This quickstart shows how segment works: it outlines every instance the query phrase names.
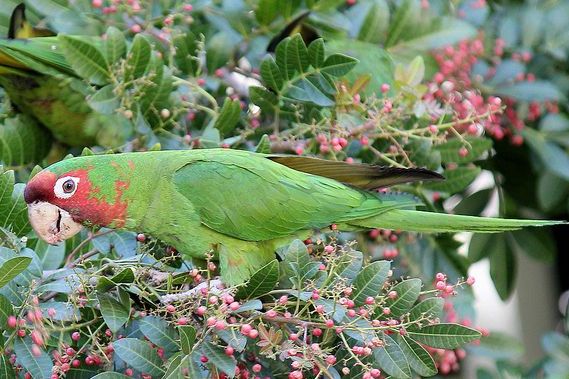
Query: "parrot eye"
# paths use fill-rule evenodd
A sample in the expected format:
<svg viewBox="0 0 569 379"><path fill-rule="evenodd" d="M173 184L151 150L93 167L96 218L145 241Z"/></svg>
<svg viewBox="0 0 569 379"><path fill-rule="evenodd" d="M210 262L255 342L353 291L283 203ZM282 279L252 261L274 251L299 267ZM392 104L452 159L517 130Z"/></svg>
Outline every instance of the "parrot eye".
<svg viewBox="0 0 569 379"><path fill-rule="evenodd" d="M78 183L79 183L79 178L67 176L58 179L55 185L54 190L56 197L64 199L68 199L76 192Z"/></svg>

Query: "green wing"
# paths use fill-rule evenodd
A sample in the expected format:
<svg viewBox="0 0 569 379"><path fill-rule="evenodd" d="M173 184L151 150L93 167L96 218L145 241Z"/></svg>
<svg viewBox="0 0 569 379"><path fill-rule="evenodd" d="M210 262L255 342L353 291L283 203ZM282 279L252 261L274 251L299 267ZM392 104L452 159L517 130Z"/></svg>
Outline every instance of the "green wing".
<svg viewBox="0 0 569 379"><path fill-rule="evenodd" d="M174 175L175 188L193 203L203 223L215 231L241 239L251 241L262 241L287 236L301 230L327 227L333 223L369 217L390 209L407 206L416 201L382 200L372 194L348 187L334 180L299 172L274 162L260 155L248 154L234 154L223 152L183 166Z"/></svg>
<svg viewBox="0 0 569 379"><path fill-rule="evenodd" d="M19 69L23 73L31 71L38 73L51 75L64 74L75 76L73 69L66 61L62 53L57 37L40 37L29 39L0 39L0 66L10 67L14 69Z"/></svg>

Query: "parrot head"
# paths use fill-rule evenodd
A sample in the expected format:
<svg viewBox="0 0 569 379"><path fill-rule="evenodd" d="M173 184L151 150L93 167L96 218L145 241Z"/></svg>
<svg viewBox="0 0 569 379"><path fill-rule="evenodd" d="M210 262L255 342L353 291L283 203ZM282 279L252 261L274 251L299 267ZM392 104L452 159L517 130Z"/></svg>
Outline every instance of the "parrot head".
<svg viewBox="0 0 569 379"><path fill-rule="evenodd" d="M30 223L39 237L51 244L56 244L74 236L85 226L100 226L121 227L124 223L126 212L126 202L122 200L123 190L128 187L129 183L116 179L116 168L100 167L92 165L88 157L79 157L62 161L43 170L33 177L26 186L24 192L24 199L27 204Z"/></svg>

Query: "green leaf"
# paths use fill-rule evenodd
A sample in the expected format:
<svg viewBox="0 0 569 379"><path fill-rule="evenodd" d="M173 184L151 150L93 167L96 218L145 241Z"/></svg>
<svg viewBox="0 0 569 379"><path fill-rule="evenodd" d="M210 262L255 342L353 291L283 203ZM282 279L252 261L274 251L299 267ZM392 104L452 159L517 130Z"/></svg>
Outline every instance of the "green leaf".
<svg viewBox="0 0 569 379"><path fill-rule="evenodd" d="M517 272L517 260L510 246L506 244L506 248L496 252L490 256L490 275L497 291L501 299L504 300L508 299L512 293L514 289L515 280Z"/></svg>
<svg viewBox="0 0 569 379"><path fill-rule="evenodd" d="M539 177L537 185L537 196L540 207L545 211L551 213L555 212L559 204L566 198L569 193L569 181L558 176L548 171L542 173Z"/></svg>
<svg viewBox="0 0 569 379"><path fill-rule="evenodd" d="M367 297L376 297L379 293L385 282L387 280L390 268L390 263L387 261L376 261L365 267L356 277L352 283L353 290L352 297L356 306L359 306L364 304Z"/></svg>
<svg viewBox="0 0 569 379"><path fill-rule="evenodd" d="M271 114L275 113L279 110L278 105L279 101L274 93L262 87L250 87L249 92L250 98L252 103L260 107L262 111Z"/></svg>
<svg viewBox="0 0 569 379"><path fill-rule="evenodd" d="M226 135L230 134L234 130L236 126L239 121L241 112L240 104L240 100L233 100L229 98L226 98L217 118L214 123L214 127L220 131L221 135Z"/></svg>
<svg viewBox="0 0 569 379"><path fill-rule="evenodd" d="M390 317L399 317L408 312L413 307L419 296L422 284L421 280L417 278L405 280L392 287L391 290L397 292L397 297L394 299L389 298L386 303L386 306L390 308L391 312Z"/></svg>
<svg viewBox="0 0 569 379"><path fill-rule="evenodd" d="M16 377L15 372L16 372L14 367L10 364L8 355L2 354L0 357L0 377L4 379L15 379Z"/></svg>
<svg viewBox="0 0 569 379"><path fill-rule="evenodd" d="M368 9L365 9L365 18L358 32L357 39L363 41L376 44L383 42L385 38L385 34L389 25L390 12L388 4L385 0L373 0L366 3L362 2L361 6L367 6Z"/></svg>
<svg viewBox="0 0 569 379"><path fill-rule="evenodd" d="M15 257L6 261L0 268L0 288L4 287L7 284L13 279L25 270L31 263L32 259L28 257Z"/></svg>
<svg viewBox="0 0 569 379"><path fill-rule="evenodd" d="M517 82L511 85L497 86L493 92L498 95L512 98L521 101L527 101L529 102L534 101L538 102L553 101L558 101L565 100L565 97L561 91L552 83L548 81L537 80L533 82Z"/></svg>
<svg viewBox="0 0 569 379"><path fill-rule="evenodd" d="M92 379L128 379L129 377L120 373L114 372L103 372L92 377Z"/></svg>
<svg viewBox="0 0 569 379"><path fill-rule="evenodd" d="M489 256L500 254L506 249L506 242L504 234L487 234L479 233L473 235L470 242L468 253L468 257L471 262L477 262Z"/></svg>
<svg viewBox="0 0 569 379"><path fill-rule="evenodd" d="M331 275L337 278L334 282L342 281L347 284L351 283L361 270L363 261L363 253L354 250L340 256L333 270L330 274Z"/></svg>
<svg viewBox="0 0 569 379"><path fill-rule="evenodd" d="M440 323L426 326L416 331L406 331L409 337L418 342L431 347L445 349L455 349L475 340L480 339L481 335L479 331L457 324Z"/></svg>
<svg viewBox="0 0 569 379"><path fill-rule="evenodd" d="M403 352L411 369L422 377L429 377L435 375L437 372L437 368L432 356L418 343L408 337L396 335L395 339Z"/></svg>
<svg viewBox="0 0 569 379"><path fill-rule="evenodd" d="M431 319L434 319L442 317L443 310L444 304L444 299L437 297L432 297L422 301L414 306L411 310L409 314L409 320L414 321L424 317L427 317ZM418 329L417 325L410 325L407 329Z"/></svg>
<svg viewBox="0 0 569 379"><path fill-rule="evenodd" d="M289 73L289 77L291 77L293 73L304 73L308 67L310 63L309 61L307 48L300 34L297 34L292 37L287 45L286 66L287 72Z"/></svg>
<svg viewBox="0 0 569 379"><path fill-rule="evenodd" d="M523 229L507 233L510 241L520 250L534 259L548 263L553 263L555 259L557 251L555 242L552 237L551 233L547 230L541 229Z"/></svg>
<svg viewBox="0 0 569 379"><path fill-rule="evenodd" d="M389 52L393 54L398 58L404 60L408 57L413 57L419 54L450 45L454 45L460 41L474 37L477 33L477 29L467 22L450 17L442 17L436 22L432 23L431 27L427 30L400 41L393 45L386 45ZM388 31L388 41L392 40ZM419 2L412 1L416 4ZM414 14L413 17L418 17ZM412 28L407 30L414 30Z"/></svg>
<svg viewBox="0 0 569 379"><path fill-rule="evenodd" d="M124 338L113 342L113 346L117 355L129 366L141 372L147 373L153 376L159 376L164 374L163 364L156 351L150 347L148 343L142 341L134 338Z"/></svg>
<svg viewBox="0 0 569 379"><path fill-rule="evenodd" d="M353 83L364 78L370 77L370 82L360 93L369 96L375 94L379 95L382 84L393 84L394 64L390 55L378 45L370 43L349 39L337 39L327 41L326 47L327 51L337 52L348 55L357 59L358 63L346 76L346 80Z"/></svg>
<svg viewBox="0 0 569 379"><path fill-rule="evenodd" d="M497 331L493 331L487 336L483 336L480 340L480 344L471 346L467 349L475 354L482 356L486 356L496 360L501 359L516 360L523 356L524 352L524 347L519 339Z"/></svg>
<svg viewBox="0 0 569 379"><path fill-rule="evenodd" d="M168 100L172 89L172 78L169 71L164 66L162 61L155 56L151 61L150 68L146 75L149 82L140 87L141 99L139 103L144 116L148 118L151 125L159 126L161 117L160 117L159 113L163 108L167 108L169 104Z"/></svg>
<svg viewBox="0 0 569 379"><path fill-rule="evenodd" d="M11 303L5 296L1 295L0 296L0 330L6 330L7 320L9 316L15 315L14 309Z"/></svg>
<svg viewBox="0 0 569 379"><path fill-rule="evenodd" d="M65 257L65 244L51 245L40 239L38 239L36 244L34 250L38 256L41 262L43 270L55 270L61 267L64 261Z"/></svg>
<svg viewBox="0 0 569 379"><path fill-rule="evenodd" d="M196 51L198 47L195 35L192 32L188 31L184 34L178 35L173 39L173 43L175 50L175 54L174 59L176 64L175 66L185 74L191 75L195 75L199 68L199 59L196 55Z"/></svg>
<svg viewBox="0 0 569 379"><path fill-rule="evenodd" d="M478 191L463 198L461 201L453 210L455 214L467 215L471 215L476 216L480 215L487 207L491 197L494 192L493 188L485 189Z"/></svg>
<svg viewBox="0 0 569 379"><path fill-rule="evenodd" d="M91 96L87 98L87 102L91 108L100 113L109 115L114 113L120 106L120 101L118 97L114 92L114 86L110 84L103 87L96 92Z"/></svg>
<svg viewBox="0 0 569 379"><path fill-rule="evenodd" d="M104 43L105 51L105 55L108 62L112 65L125 56L127 48L125 38L122 32L118 29L112 26L107 29L106 34L106 38Z"/></svg>
<svg viewBox="0 0 569 379"><path fill-rule="evenodd" d="M481 167L460 167L450 170L446 170L442 173L446 180L439 182L426 183L425 187L432 190L444 192L451 194L457 193L463 190L474 181L481 171Z"/></svg>
<svg viewBox="0 0 569 379"><path fill-rule="evenodd" d="M17 363L22 365L24 369L30 373L33 379L50 379L51 377L53 364L48 354L43 349L38 357L34 356L31 349L32 345L32 340L28 337L24 338L16 338L14 342L14 352L17 357Z"/></svg>
<svg viewBox="0 0 569 379"><path fill-rule="evenodd" d="M164 319L153 316L147 316L140 320L139 327L141 332L154 344L162 348L166 351L172 352L180 349L180 346L177 341L179 337L175 329Z"/></svg>
<svg viewBox="0 0 569 379"><path fill-rule="evenodd" d="M246 346L247 342L247 337L241 334L237 329L229 328L225 330L217 330L215 333L225 342L229 345L233 347L236 351L240 352L244 350ZM262 306L258 309L262 309Z"/></svg>
<svg viewBox="0 0 569 379"><path fill-rule="evenodd" d="M308 54L311 66L315 68L320 68L324 64L325 58L325 52L324 43L323 39L319 38L310 43L308 47Z"/></svg>
<svg viewBox="0 0 569 379"><path fill-rule="evenodd" d="M271 147L270 140L267 134L264 134L259 141L255 150L256 153L267 154L271 153Z"/></svg>
<svg viewBox="0 0 569 379"><path fill-rule="evenodd" d="M192 351L196 336L196 330L193 326L187 325L182 326L178 326L178 329L180 337L180 343L183 354L190 354Z"/></svg>
<svg viewBox="0 0 569 379"><path fill-rule="evenodd" d="M255 11L255 16L260 25L268 25L279 15L280 11L280 7L278 2L273 0L260 0Z"/></svg>
<svg viewBox="0 0 569 379"><path fill-rule="evenodd" d="M7 171L0 175L0 227L8 229L17 236L22 236L28 233L31 229L28 219L27 210L27 206L23 198L24 184L15 184L14 171ZM0 166L0 173L2 170Z"/></svg>
<svg viewBox="0 0 569 379"><path fill-rule="evenodd" d="M358 62L358 60L352 57L340 53L336 53L327 57L322 66L321 71L330 75L337 77L341 77L347 74L355 67Z"/></svg>
<svg viewBox="0 0 569 379"><path fill-rule="evenodd" d="M425 66L423 58L419 55L412 60L407 66L401 63L396 66L395 72L394 76L396 83L400 87L416 87L423 81L425 73Z"/></svg>
<svg viewBox="0 0 569 379"><path fill-rule="evenodd" d="M260 310L264 307L261 301L257 299L253 299L246 302L241 305L240 306L236 311L233 311L233 313L238 313L250 311L255 310Z"/></svg>
<svg viewBox="0 0 569 379"><path fill-rule="evenodd" d="M529 128L524 128L521 132L525 140L533 151L538 155L547 170L564 179L569 180L569 158L565 151L556 144L545 139L543 133Z"/></svg>
<svg viewBox="0 0 569 379"><path fill-rule="evenodd" d="M383 338L385 345L381 347L373 349L373 354L376 361L382 370L391 376L397 378L411 378L411 371L405 355L399 345L388 335L384 335Z"/></svg>
<svg viewBox="0 0 569 379"><path fill-rule="evenodd" d="M385 43L385 47L390 47L400 40L404 32L412 28L412 26L420 16L420 9L417 1L409 0L404 0L397 9L389 26L387 34L387 39Z"/></svg>
<svg viewBox="0 0 569 379"><path fill-rule="evenodd" d="M233 378L235 374L235 369L237 366L236 361L231 357L226 354L223 349L210 343L205 343L202 349L203 353L216 368L222 372L224 372L228 377Z"/></svg>
<svg viewBox="0 0 569 379"><path fill-rule="evenodd" d="M124 269L111 278L112 282L119 284L120 283L133 283L135 279L135 276L134 269L129 267Z"/></svg>
<svg viewBox="0 0 569 379"><path fill-rule="evenodd" d="M115 333L129 320L130 310L130 304L126 305L121 303L116 300L111 296L107 294L103 294L99 293L97 297L99 301L100 309L102 315L105 322L111 331Z"/></svg>
<svg viewBox="0 0 569 379"><path fill-rule="evenodd" d="M279 93L283 85L283 79L280 72L279 68L272 57L268 56L267 58L263 60L261 64L260 69L261 76L265 85L270 88Z"/></svg>
<svg viewBox="0 0 569 379"><path fill-rule="evenodd" d="M138 34L134 38L131 48L127 56L127 65L125 70L124 81L127 82L131 80L139 78L144 75L150 65L151 57L151 47L149 42L142 35Z"/></svg>
<svg viewBox="0 0 569 379"><path fill-rule="evenodd" d="M240 287L236 295L236 297L240 299L257 298L274 289L279 279L279 265L277 260L273 260L255 272L244 286Z"/></svg>
<svg viewBox="0 0 569 379"><path fill-rule="evenodd" d="M305 281L313 278L318 271L319 263L313 260L309 255L306 247L303 242L299 240L294 240L289 246L283 261L283 265L285 269L285 275L287 275L294 284L296 289L303 289Z"/></svg>
<svg viewBox="0 0 569 379"><path fill-rule="evenodd" d="M313 77L304 78L294 82L290 86L290 87L286 93L286 97L295 100L306 102L311 102L317 105L325 107L326 106L332 106L335 102L327 96L314 79L314 75Z"/></svg>
<svg viewBox="0 0 569 379"><path fill-rule="evenodd" d="M167 371L161 379L184 379L184 369L188 369L188 361L189 357L187 355L177 354L170 362L168 366Z"/></svg>
<svg viewBox="0 0 569 379"><path fill-rule="evenodd" d="M69 35L59 35L58 39L63 50L66 59L73 68L80 76L96 85L104 85L108 83L110 79L110 73L109 66L105 58L99 49L85 38L68 36Z"/></svg>
<svg viewBox="0 0 569 379"><path fill-rule="evenodd" d="M435 147L440 153L442 162L449 163L453 162L461 164L468 163L481 159L483 154L492 148L492 140L488 138L474 137L464 137L465 142L459 138L451 139L444 143ZM458 153L462 147L466 147L468 149L468 153L466 156L462 156Z"/></svg>
<svg viewBox="0 0 569 379"><path fill-rule="evenodd" d="M13 118L6 118L0 126L0 162L10 167L23 166L41 161L48 153L50 149L52 138L49 132L38 124L35 120L21 114Z"/></svg>

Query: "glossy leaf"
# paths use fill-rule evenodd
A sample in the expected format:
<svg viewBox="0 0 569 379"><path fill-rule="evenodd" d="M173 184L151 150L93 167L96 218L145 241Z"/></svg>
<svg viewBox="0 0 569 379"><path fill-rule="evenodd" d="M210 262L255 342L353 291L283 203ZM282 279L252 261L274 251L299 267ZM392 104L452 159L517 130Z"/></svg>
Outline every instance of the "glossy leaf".
<svg viewBox="0 0 569 379"><path fill-rule="evenodd" d="M48 131L39 125L34 119L22 115L12 118L6 118L0 125L0 162L10 167L23 166L38 162L44 158L48 153L51 146L51 142L52 138Z"/></svg>
<svg viewBox="0 0 569 379"><path fill-rule="evenodd" d="M113 346L117 355L131 367L141 372L147 373L153 376L159 376L164 374L163 364L156 351L150 347L148 343L134 338L124 338L113 342Z"/></svg>
<svg viewBox="0 0 569 379"><path fill-rule="evenodd" d="M390 268L390 263L387 261L378 261L370 264L363 269L356 277L352 283L353 290L352 297L356 306L363 305L367 297L376 297L379 293L385 282L387 280Z"/></svg>
<svg viewBox="0 0 569 379"><path fill-rule="evenodd" d="M32 346L32 342L31 338L27 337L23 339L17 337L14 342L14 352L17 357L17 363L22 365L25 370L29 372L34 379L50 379L52 371L53 364L48 354L42 350L40 355L36 357L32 352L31 348Z"/></svg>
<svg viewBox="0 0 569 379"><path fill-rule="evenodd" d="M507 243L504 248L490 255L490 276L499 295L502 300L508 299L513 292L514 289L515 279L517 275L517 259L511 247Z"/></svg>
<svg viewBox="0 0 569 379"><path fill-rule="evenodd" d="M225 373L228 377L233 378L235 374L235 369L237 366L236 362L233 357L229 357L224 351L223 349L210 343L205 343L202 348L203 353L216 368Z"/></svg>
<svg viewBox="0 0 569 379"><path fill-rule="evenodd" d="M387 335L383 335L384 347L373 348L373 355L380 368L392 377L399 378L411 378L411 371L406 357L403 351L393 338Z"/></svg>
<svg viewBox="0 0 569 379"><path fill-rule="evenodd" d="M60 35L59 40L67 61L69 62L75 71L85 79L97 85L103 85L108 83L110 79L110 70L107 61L99 49L85 38Z"/></svg>
<svg viewBox="0 0 569 379"><path fill-rule="evenodd" d="M432 356L418 343L408 337L395 335L395 339L404 354L411 369L421 376L428 377L435 375L438 371Z"/></svg>
<svg viewBox="0 0 569 379"><path fill-rule="evenodd" d="M246 284L242 287L240 287L236 295L237 298L245 299L250 298L256 298L265 294L273 289L277 283L279 278L279 265L277 260L273 260L254 273Z"/></svg>
<svg viewBox="0 0 569 379"><path fill-rule="evenodd" d="M413 307L409 313L409 320L416 320L425 317L432 319L440 318L443 315L444 299L437 297L431 297L420 302ZM409 325L409 329L417 329L417 326L413 325Z"/></svg>
<svg viewBox="0 0 569 379"><path fill-rule="evenodd" d="M180 347L177 341L179 337L175 329L165 320L161 318L153 316L146 316L139 322L140 331L154 344L162 348L166 351L172 352L180 349Z"/></svg>
<svg viewBox="0 0 569 379"><path fill-rule="evenodd" d="M399 317L408 312L413 307L419 296L422 284L421 279L415 278L411 279L405 280L392 287L391 291L395 291L398 296L394 299L388 298L385 306L390 308L391 312L390 316Z"/></svg>
<svg viewBox="0 0 569 379"><path fill-rule="evenodd" d="M105 294L98 294L97 297L99 301L101 313L105 322L111 331L115 333L129 320L130 312L130 304L126 305L121 303L114 299L111 295Z"/></svg>
<svg viewBox="0 0 569 379"><path fill-rule="evenodd" d="M481 333L479 331L457 324L448 324L442 323L425 326L417 331L408 331L409 338L428 346L437 348L448 349L455 349L460 347L481 337Z"/></svg>
<svg viewBox="0 0 569 379"><path fill-rule="evenodd" d="M0 288L4 286L21 273L30 265L32 259L28 257L14 257L4 262L4 263L0 268Z"/></svg>
<svg viewBox="0 0 569 379"><path fill-rule="evenodd" d="M125 38L123 34L120 30L112 26L107 29L106 33L106 38L104 43L105 51L105 55L108 62L112 65L125 56L127 48Z"/></svg>
<svg viewBox="0 0 569 379"><path fill-rule="evenodd" d="M221 135L226 135L234 130L236 126L239 121L241 113L240 102L237 100L233 100L226 98L222 107L219 112L219 115L214 123L214 127L220 131Z"/></svg>
<svg viewBox="0 0 569 379"><path fill-rule="evenodd" d="M196 330L193 326L187 325L182 326L178 326L178 332L179 330L181 349L184 354L189 354L192 352L196 336Z"/></svg>

